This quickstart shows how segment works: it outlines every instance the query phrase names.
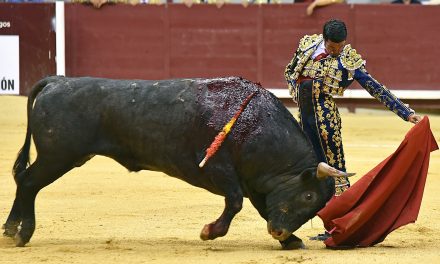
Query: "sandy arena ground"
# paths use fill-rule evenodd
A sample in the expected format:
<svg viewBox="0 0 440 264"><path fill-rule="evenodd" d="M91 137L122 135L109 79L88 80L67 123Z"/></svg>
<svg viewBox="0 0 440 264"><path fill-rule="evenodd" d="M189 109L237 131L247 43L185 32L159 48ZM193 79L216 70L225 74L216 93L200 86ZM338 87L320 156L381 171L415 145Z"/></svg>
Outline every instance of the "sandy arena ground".
<svg viewBox="0 0 440 264"><path fill-rule="evenodd" d="M0 263L180 263L241 263L245 264L296 263L440 263L440 150L432 153L427 183L418 222L394 231L384 242L374 247L342 251L327 250L322 242L309 241L308 237L323 231L321 220L315 217L295 233L305 241L307 250L281 251L279 243L267 235L266 224L246 198L242 210L233 221L229 232L225 237L206 242L199 239L199 233L203 225L216 219L223 211L223 198L158 172L145 171L138 173L128 173L126 169L108 158L96 157L80 168L75 169L41 191L36 200L37 226L31 242L24 248L15 248L11 238L0 237ZM395 150L412 124L403 121L390 112L374 110L360 110L355 114L343 112L343 132L348 170L363 175ZM0 96L0 222L6 220L15 195L15 184L10 172L17 153L23 143L26 127L26 97ZM431 127L436 139L440 143L440 116L430 115Z"/></svg>

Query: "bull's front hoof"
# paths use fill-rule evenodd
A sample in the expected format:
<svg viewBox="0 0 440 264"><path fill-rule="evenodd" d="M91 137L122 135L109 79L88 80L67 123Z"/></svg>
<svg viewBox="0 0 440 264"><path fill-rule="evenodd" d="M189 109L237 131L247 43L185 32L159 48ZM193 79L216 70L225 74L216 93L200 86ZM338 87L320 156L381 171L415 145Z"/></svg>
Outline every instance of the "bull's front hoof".
<svg viewBox="0 0 440 264"><path fill-rule="evenodd" d="M214 238L210 238L211 231L210 233L211 228L211 224L208 224L204 226L200 234L200 238L205 241L208 240L210 240Z"/></svg>
<svg viewBox="0 0 440 264"><path fill-rule="evenodd" d="M303 242L301 241L295 241L285 244L281 243L282 247L283 250L287 250L302 249L306 249L306 248Z"/></svg>
<svg viewBox="0 0 440 264"><path fill-rule="evenodd" d="M290 237L283 241L280 241L280 243L282 247L283 250L303 249L305 249L306 248L304 244L301 239L292 234Z"/></svg>
<svg viewBox="0 0 440 264"><path fill-rule="evenodd" d="M203 240L212 240L226 235L228 230L228 227L226 227L217 221L212 223L211 223L204 226L200 234L200 238Z"/></svg>

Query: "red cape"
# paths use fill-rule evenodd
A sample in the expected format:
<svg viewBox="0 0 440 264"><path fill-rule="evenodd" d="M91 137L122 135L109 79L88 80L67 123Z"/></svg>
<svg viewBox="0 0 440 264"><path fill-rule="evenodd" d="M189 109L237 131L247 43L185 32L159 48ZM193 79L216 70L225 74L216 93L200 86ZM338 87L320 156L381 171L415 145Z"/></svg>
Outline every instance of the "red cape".
<svg viewBox="0 0 440 264"><path fill-rule="evenodd" d="M396 151L360 179L340 196L332 198L318 214L323 221L325 228L331 232L332 236L323 242L330 248L347 247L363 247L372 246L383 241L388 234L399 227L416 221L419 211L423 194L429 163L430 152L436 150L438 146L431 132L428 117L425 117L409 131Z"/></svg>

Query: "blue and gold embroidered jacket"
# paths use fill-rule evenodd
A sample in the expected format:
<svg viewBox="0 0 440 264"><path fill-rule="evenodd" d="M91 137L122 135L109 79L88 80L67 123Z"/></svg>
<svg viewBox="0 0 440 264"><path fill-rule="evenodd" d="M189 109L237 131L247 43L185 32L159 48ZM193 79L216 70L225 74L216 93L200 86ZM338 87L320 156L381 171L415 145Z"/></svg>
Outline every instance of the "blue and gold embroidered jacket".
<svg viewBox="0 0 440 264"><path fill-rule="evenodd" d="M314 61L311 57L321 42L324 41L322 34L318 35L316 34L311 36L307 35L300 40L299 46L290 62L287 66L285 72L285 77L288 83L289 92L295 101L297 100L299 83L298 82L299 77L302 76L310 78L321 83L320 88L320 92L328 95L338 95L342 96L346 88L355 80L374 97L385 105L389 109L394 112L404 120L408 120L408 118L414 111L404 104L390 92L387 88L372 77L367 71L365 67L365 61L349 44L344 47L342 52L337 58L328 56L328 57L319 61Z"/></svg>

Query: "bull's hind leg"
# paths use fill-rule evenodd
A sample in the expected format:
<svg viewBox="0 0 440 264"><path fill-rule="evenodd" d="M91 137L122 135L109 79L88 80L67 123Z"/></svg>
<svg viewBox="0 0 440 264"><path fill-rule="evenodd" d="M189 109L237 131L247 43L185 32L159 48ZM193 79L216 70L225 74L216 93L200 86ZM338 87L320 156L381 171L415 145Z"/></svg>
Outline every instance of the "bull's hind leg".
<svg viewBox="0 0 440 264"><path fill-rule="evenodd" d="M232 220L237 213L242 209L243 198L243 194L238 180L235 173L232 169L228 170L222 169L217 170L212 170L210 173L212 181L218 189L219 188L225 195L225 207L223 212L219 218L215 221L209 224L205 225L201 232L200 237L203 240L208 240L223 236L227 233Z"/></svg>
<svg viewBox="0 0 440 264"><path fill-rule="evenodd" d="M16 196L14 200L12 208L8 217L5 223L2 227L5 231L3 232L4 236L13 237L15 236L21 223L21 216L20 203L18 197L18 191L16 191ZM15 179L17 183L21 179L25 178L30 168L28 168L17 175Z"/></svg>
<svg viewBox="0 0 440 264"><path fill-rule="evenodd" d="M70 170L74 166L67 165L67 162L60 162L60 160L44 160L37 158L35 162L26 170L24 175L17 180L17 192L16 196L17 206L21 214L21 227L15 236L15 240L16 246L22 247L23 246L30 241L35 229L35 200L36 196L40 190L54 181Z"/></svg>
<svg viewBox="0 0 440 264"><path fill-rule="evenodd" d="M13 237L14 237L18 230L18 226L20 225L21 221L21 212L19 206L19 204L17 198L15 198L14 201L12 208L8 217L5 223L2 227L5 231L3 232L4 236Z"/></svg>

